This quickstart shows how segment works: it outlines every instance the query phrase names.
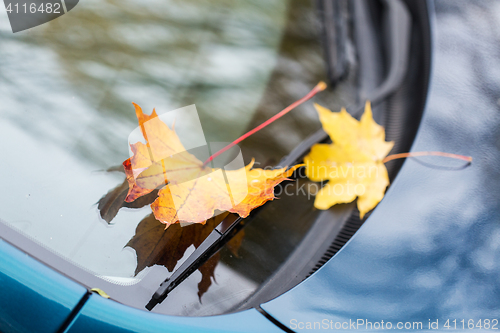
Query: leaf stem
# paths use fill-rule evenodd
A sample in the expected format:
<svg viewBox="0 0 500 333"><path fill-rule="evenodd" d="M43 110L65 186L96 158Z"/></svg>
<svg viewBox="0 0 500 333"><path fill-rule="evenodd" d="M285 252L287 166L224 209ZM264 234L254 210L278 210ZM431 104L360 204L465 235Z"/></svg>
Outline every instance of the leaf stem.
<svg viewBox="0 0 500 333"><path fill-rule="evenodd" d="M463 160L468 162L471 163L472 161L472 157L468 156L454 154L442 152L434 151L427 151L425 152L416 152L402 153L390 155L386 157L385 158L382 162L385 163L392 160L403 158L411 157L430 156L439 156L446 157Z"/></svg>
<svg viewBox="0 0 500 333"><path fill-rule="evenodd" d="M327 86L325 82L321 81L306 95L300 99L293 103L283 110L277 114L255 128L248 132L243 135L225 147L218 151L212 155L204 162L203 166L205 166L215 158L223 153L232 147L250 136L273 122L281 117L298 106L311 98L319 92L323 91Z"/></svg>

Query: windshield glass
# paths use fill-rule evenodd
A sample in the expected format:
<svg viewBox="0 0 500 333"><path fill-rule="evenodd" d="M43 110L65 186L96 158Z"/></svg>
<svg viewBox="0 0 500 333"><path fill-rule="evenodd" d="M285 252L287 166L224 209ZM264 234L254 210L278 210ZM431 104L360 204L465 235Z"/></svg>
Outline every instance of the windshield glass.
<svg viewBox="0 0 500 333"><path fill-rule="evenodd" d="M229 142L264 121L305 94L326 75L316 16L310 1L254 0L199 0L140 1L86 0L64 15L46 24L13 34L7 20L0 20L0 88L2 99L0 110L0 137L1 221L46 248L92 274L117 285L134 285L152 273L155 277L133 305L143 307L160 282L194 250L194 244L187 244L174 260L163 253L139 253L144 243L137 244L137 233L149 225L150 207L132 208L111 205L107 223L96 203L107 194L113 196L123 190L125 176L119 167L129 157L128 136L138 126L132 102L139 104L148 115L154 107L160 113L195 104L207 142ZM206 315L228 311L249 296L286 257L306 232L315 215L309 193L302 192L297 196L279 201L264 209L254 224L245 230L238 243L226 246L211 263L214 268L204 275L198 271L173 293L177 307L161 304L156 311L181 315ZM298 108L284 118L240 144L246 164L254 157L259 167L274 165L300 142L320 127L313 105L309 104ZM339 107L352 101L352 90L344 89L342 98L329 93L329 106ZM217 276L218 288L212 284ZM206 286L198 286L202 278Z"/></svg>

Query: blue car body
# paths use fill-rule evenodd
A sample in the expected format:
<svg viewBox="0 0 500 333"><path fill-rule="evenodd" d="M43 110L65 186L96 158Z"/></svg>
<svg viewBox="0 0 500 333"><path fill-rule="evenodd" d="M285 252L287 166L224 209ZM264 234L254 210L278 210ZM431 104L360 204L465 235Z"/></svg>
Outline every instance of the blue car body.
<svg viewBox="0 0 500 333"><path fill-rule="evenodd" d="M291 290L273 300L261 305L262 309L289 330L299 331L349 329L366 330L402 329L407 330L486 330L499 328L500 310L500 203L498 199L500 186L500 143L500 114L499 110L500 82L499 44L492 43L496 38L493 32L485 28L486 21L495 17L491 11L492 1L472 5L439 0L434 3L436 11L433 15L433 66L428 104L412 151L441 151L473 156L472 165L464 169L450 167L450 161L438 160L444 167L429 166L410 159L406 162L380 204L351 240L328 262L311 276ZM0 240L0 280L2 291L0 299L0 332L278 332L284 330L255 309L220 316L192 318L161 315L132 308L89 292L84 287L46 266L9 244Z"/></svg>
<svg viewBox="0 0 500 333"><path fill-rule="evenodd" d="M87 289L42 264L4 241L0 240L0 282L2 286L2 295L0 299L0 332L7 332L161 332L283 332L278 327L254 309L227 315L195 318L166 316L132 308L102 297L97 294L89 294Z"/></svg>

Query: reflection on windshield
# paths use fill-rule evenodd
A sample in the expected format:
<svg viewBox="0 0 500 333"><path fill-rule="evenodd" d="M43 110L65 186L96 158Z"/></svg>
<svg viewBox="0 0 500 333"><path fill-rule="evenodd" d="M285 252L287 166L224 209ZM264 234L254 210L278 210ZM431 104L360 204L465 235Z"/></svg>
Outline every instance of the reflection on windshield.
<svg viewBox="0 0 500 333"><path fill-rule="evenodd" d="M136 233L137 225L152 213L148 206L117 209L111 226L101 220L96 204L103 195L123 182L123 173L104 171L128 158L127 137L137 125L131 102L136 102L146 110L167 111L196 103L207 142L231 141L247 130L259 124L308 92L325 74L316 18L310 1L295 1L290 5L283 1L186 0L154 1L147 5L137 0L116 1L85 0L69 13L44 25L13 35L6 19L0 25L0 88L3 98L0 116L0 139L2 185L9 190L1 192L2 212L0 219L33 239L85 269L116 283L131 284L138 268L137 250L126 246ZM181 288L168 297L184 302L176 308L166 305L158 310L173 314L196 315L221 313L247 297L285 259L307 230L315 214L307 196L298 196L268 208L248 230L236 257L232 251L223 248L220 262L215 269L218 284L204 294L204 305L200 304L196 291L187 298ZM321 126L310 103L302 106L241 144L245 162L256 157L256 167L274 165L298 143ZM316 100L335 109L352 102L353 90L347 85ZM182 287L197 291L201 277L195 273ZM192 245L184 253L184 259L194 250ZM151 268L146 268L139 279Z"/></svg>
<svg viewBox="0 0 500 333"><path fill-rule="evenodd" d="M115 185L119 175L99 172L128 158L127 136L137 125L131 102L143 103L150 111L153 107L166 111L190 104L197 103L207 140L223 141L241 134L250 120L274 67L286 13L286 3L279 1L161 1L145 6L139 1L86 1L69 14L40 27L12 35L6 22L2 28L1 80L0 87L5 97L2 109L2 151L9 164L2 164L3 174L10 174L2 183L12 190L4 202L9 209L3 212L2 218L56 251L69 257L85 267L100 274L126 277L132 274L135 265L133 252L122 252L122 247L133 234L136 225L147 212L143 211L117 218L117 226L113 231L100 224L93 206L103 193Z"/></svg>
<svg viewBox="0 0 500 333"><path fill-rule="evenodd" d="M145 6L139 1L96 1L88 0L68 15L35 29L13 35L8 30L5 22L2 36L7 50L3 56L4 88L13 92L8 117L20 127L30 127L30 133L40 139L50 140L52 144L64 143L91 162L105 165L111 161L111 157L123 157L125 152L122 133L128 133L135 121L130 102L134 101L148 110L169 111L186 105L197 104L209 141L229 141L244 130L264 90L270 73L276 62L276 50L279 44L285 17L286 1L161 1ZM16 104L29 111L29 119L17 111ZM83 123L75 133L75 120ZM224 132L219 129L224 124Z"/></svg>

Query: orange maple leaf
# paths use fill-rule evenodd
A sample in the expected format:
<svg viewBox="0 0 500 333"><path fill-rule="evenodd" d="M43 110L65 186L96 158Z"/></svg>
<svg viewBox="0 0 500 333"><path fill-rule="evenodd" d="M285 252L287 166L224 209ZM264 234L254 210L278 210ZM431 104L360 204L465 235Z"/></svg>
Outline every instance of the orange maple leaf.
<svg viewBox="0 0 500 333"><path fill-rule="evenodd" d="M208 167L193 155L186 151L175 131L167 126L157 115L155 111L149 116L143 114L142 109L134 103L135 108L140 127L147 144L140 142L131 145L133 156L123 162L129 185L129 190L125 201L130 202L159 188L158 197L151 205L155 218L168 225L179 222L204 223L213 216L216 210L236 213L246 218L253 209L262 205L266 202L274 199L274 187L291 176L295 169L302 165L297 165L287 170L287 167L272 170L252 169L253 161L245 167L237 170L224 171Z"/></svg>

